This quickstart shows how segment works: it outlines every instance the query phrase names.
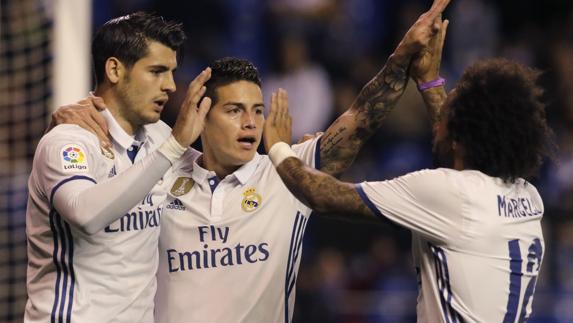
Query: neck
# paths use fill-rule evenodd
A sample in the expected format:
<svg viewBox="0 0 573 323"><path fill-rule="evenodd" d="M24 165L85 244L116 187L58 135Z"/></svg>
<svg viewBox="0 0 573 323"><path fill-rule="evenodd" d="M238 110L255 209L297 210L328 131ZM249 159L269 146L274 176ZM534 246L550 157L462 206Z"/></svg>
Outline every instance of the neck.
<svg viewBox="0 0 573 323"><path fill-rule="evenodd" d="M460 171L465 169L464 156L464 150L462 146L458 144L456 149L454 151L454 158L453 162L454 162L453 168L456 170Z"/></svg>
<svg viewBox="0 0 573 323"><path fill-rule="evenodd" d="M140 126L129 121L125 114L124 115L125 108L113 89L111 87L104 85L98 85L94 91L94 95L101 97L104 101L109 111L120 126L126 133L132 136L136 133Z"/></svg>
<svg viewBox="0 0 573 323"><path fill-rule="evenodd" d="M219 179L224 179L227 175L231 174L242 166L232 166L224 165L218 162L214 157L214 156L207 151L204 151L203 155L199 161L199 165L206 169L210 171L214 171Z"/></svg>

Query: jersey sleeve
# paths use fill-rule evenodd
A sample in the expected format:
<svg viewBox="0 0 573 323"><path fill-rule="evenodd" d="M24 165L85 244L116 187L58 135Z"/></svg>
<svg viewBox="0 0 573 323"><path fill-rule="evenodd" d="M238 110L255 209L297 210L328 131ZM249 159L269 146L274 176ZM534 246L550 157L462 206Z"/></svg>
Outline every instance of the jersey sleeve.
<svg viewBox="0 0 573 323"><path fill-rule="evenodd" d="M97 155L101 155L99 146L87 132L80 129L79 126L69 125L60 125L54 129L43 138L38 145L34 158L34 168L37 174L40 190L49 198L53 190L64 182L74 180L86 180L95 183L97 176L97 172L99 161Z"/></svg>
<svg viewBox="0 0 573 323"><path fill-rule="evenodd" d="M427 239L438 243L447 241L453 237L455 238L462 229L463 219L463 192L457 181L459 177L452 170L439 169L437 170L425 170L416 172L387 181L375 182L365 182L356 185L356 189L363 200L372 211L379 216L384 217L397 224L423 236Z"/></svg>
<svg viewBox="0 0 573 323"><path fill-rule="evenodd" d="M317 137L299 144L294 145L291 147L299 159L300 159L306 164L316 169L320 169L320 142L322 135Z"/></svg>
<svg viewBox="0 0 573 323"><path fill-rule="evenodd" d="M102 230L105 226L119 218L140 201L152 188L169 168L171 164L169 160L158 151L151 153L122 173L99 183L95 180L100 176L96 176L101 170L102 164L97 160L100 154L98 146L72 136L68 139L63 139L56 136L51 136L39 145L35 159L35 165L44 164L38 167L40 171L36 174L40 183L41 190L47 198L52 208L56 210L69 223L87 234L92 234ZM68 161L65 154L69 147L73 147L75 161ZM72 139L73 144L65 143Z"/></svg>

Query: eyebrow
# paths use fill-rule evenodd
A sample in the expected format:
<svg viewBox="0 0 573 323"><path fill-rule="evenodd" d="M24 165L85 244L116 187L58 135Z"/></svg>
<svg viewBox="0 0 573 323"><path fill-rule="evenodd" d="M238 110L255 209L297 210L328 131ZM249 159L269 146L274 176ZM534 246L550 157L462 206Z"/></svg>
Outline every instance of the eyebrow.
<svg viewBox="0 0 573 323"><path fill-rule="evenodd" d="M167 71L171 69L168 66L159 64L155 64L157 65L152 65L148 66L148 69L158 70L161 71ZM177 67L176 67L172 70L175 71L177 70Z"/></svg>
<svg viewBox="0 0 573 323"><path fill-rule="evenodd" d="M223 104L223 106L234 105L244 108L245 106L245 104L241 102L227 102ZM264 103L256 103L252 106L257 107L261 107L265 108Z"/></svg>

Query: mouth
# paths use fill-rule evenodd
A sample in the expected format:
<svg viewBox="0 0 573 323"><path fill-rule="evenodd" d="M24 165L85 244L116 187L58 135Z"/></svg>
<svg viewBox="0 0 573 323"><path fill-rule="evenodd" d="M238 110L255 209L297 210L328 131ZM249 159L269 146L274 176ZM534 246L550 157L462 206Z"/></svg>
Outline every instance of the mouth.
<svg viewBox="0 0 573 323"><path fill-rule="evenodd" d="M161 112L165 105L168 100L167 98L161 98L153 101L153 102L155 106L157 111L160 112Z"/></svg>
<svg viewBox="0 0 573 323"><path fill-rule="evenodd" d="M255 147L256 141L257 141L255 136L245 136L241 137L237 140L242 148L249 150L250 150L257 147Z"/></svg>

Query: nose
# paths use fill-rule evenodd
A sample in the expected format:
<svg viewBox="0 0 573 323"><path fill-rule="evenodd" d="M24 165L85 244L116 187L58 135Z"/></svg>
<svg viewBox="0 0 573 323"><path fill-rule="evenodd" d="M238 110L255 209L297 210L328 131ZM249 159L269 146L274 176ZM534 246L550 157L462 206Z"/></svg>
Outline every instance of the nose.
<svg viewBox="0 0 573 323"><path fill-rule="evenodd" d="M176 85L173 77L173 73L169 72L170 73L166 73L166 75L162 83L162 91L169 93L171 93L175 92L176 88Z"/></svg>
<svg viewBox="0 0 573 323"><path fill-rule="evenodd" d="M252 112L248 111L243 114L243 118L242 123L244 128L249 129L255 129L256 127L255 114Z"/></svg>

